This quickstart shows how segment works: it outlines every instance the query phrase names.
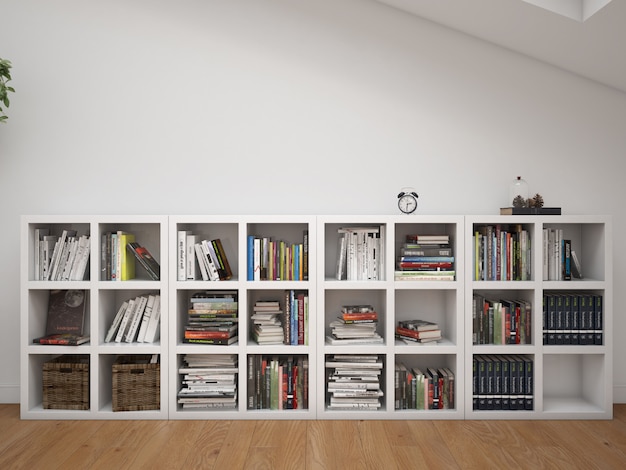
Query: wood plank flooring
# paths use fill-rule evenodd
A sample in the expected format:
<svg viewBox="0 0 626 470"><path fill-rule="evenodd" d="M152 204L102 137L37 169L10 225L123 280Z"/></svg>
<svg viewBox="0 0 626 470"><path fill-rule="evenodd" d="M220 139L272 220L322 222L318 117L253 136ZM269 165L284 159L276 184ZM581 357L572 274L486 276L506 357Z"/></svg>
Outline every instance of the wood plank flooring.
<svg viewBox="0 0 626 470"><path fill-rule="evenodd" d="M354 469L531 469L597 469L601 470L626 469L626 404L614 405L614 420L608 421L249 421L23 421L19 419L19 405L0 405L0 469L183 469L187 470L286 469L302 470L311 469L349 470Z"/></svg>

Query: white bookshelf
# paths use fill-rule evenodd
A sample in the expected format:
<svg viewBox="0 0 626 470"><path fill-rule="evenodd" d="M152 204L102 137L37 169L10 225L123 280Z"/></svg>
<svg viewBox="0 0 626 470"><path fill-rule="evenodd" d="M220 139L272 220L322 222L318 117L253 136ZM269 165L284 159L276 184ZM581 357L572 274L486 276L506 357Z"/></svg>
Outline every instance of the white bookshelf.
<svg viewBox="0 0 626 470"><path fill-rule="evenodd" d="M610 217L600 216L469 216L465 218L466 268L465 335L465 373L467 378L465 397L465 417L469 419L610 419L612 415L612 323L613 301L612 278L612 227ZM533 408L528 410L474 409L472 381L474 355L506 355L519 354L532 358L534 366ZM532 243L532 278L524 281L483 281L474 279L473 234L477 226L520 224L530 232ZM543 293L560 294L595 294L603 297L603 345L556 344L543 344ZM474 293L481 293L494 298L521 298L532 303L532 340L530 344L502 345L472 343L472 299ZM562 229L564 238L572 240L572 248L579 255L583 269L583 278L569 280L543 280L544 228Z"/></svg>
<svg viewBox="0 0 626 470"><path fill-rule="evenodd" d="M160 264L162 273L168 273L167 254L167 216L123 216L23 216L21 222L22 245L21 250L22 267L21 272L21 417L25 419L164 419L168 418L167 397L168 336L166 326L168 322L168 287L163 274L158 282L150 279L137 264L135 279L126 281L107 281L102 277L101 248L101 235L107 231L122 230L135 234L136 240L146 247ZM79 235L89 235L91 239L88 271L82 281L46 281L34 280L34 232L36 228L48 228L50 233L59 235L63 229L76 229ZM112 411L112 365L117 355L133 355L137 354L158 355L160 364L160 406L159 410L134 411ZM83 355L89 359L89 410L60 410L43 408L42 367L45 362L63 354L74 354ZM85 289L87 298L86 329L90 336L90 342L77 346L65 346L32 344L33 339L45 334L48 298L50 290ZM159 293L162 301L160 339L153 343L104 343L104 337L122 301L147 293Z"/></svg>
<svg viewBox="0 0 626 470"><path fill-rule="evenodd" d="M22 216L20 313L21 415L23 419L453 419L610 419L612 415L612 322L613 308L612 265L612 227L610 217L596 216L323 215L231 215L109 216L109 215ZM474 410L473 389L473 356L478 355L520 354L534 359L533 408L529 410ZM531 278L524 281L475 281L472 234L479 224L521 224L529 231L533 245ZM601 295L604 303L603 345L543 345L542 304L544 293L580 292ZM182 381L178 370L186 354L235 354L238 361L238 399L235 409L183 409L176 399ZM294 410L249 408L248 358L259 355L270 357L302 357L308 359L308 407ZM335 410L328 407L326 359L334 354L377 354L383 361L381 407L374 410ZM522 345L472 344L472 298L474 293L521 298L533 304L532 342ZM183 338L190 296L200 291L233 290L239 295L239 341L229 346L184 344ZM251 311L256 300L282 299L286 290L308 291L309 301L308 345L258 345L251 337ZM69 228L91 236L90 264L84 281L35 281L34 268L34 234L36 228L48 228L53 234ZM158 354L160 359L160 410L135 412L112 412L112 365L117 354ZM455 279L450 281L394 281L395 262L407 234L449 234L455 257ZM90 408L84 411L43 409L42 368L44 362L63 354L82 354L90 360ZM440 410L395 409L395 364L401 362L410 367L447 367L455 374L454 407ZM308 231L308 280L248 280L248 236L271 237L293 243L301 243L304 229ZM336 280L336 269L340 226L384 226L385 267L378 280ZM48 296L52 289L85 289L88 300L87 326L92 341L81 346L48 346L32 344L33 338L44 335ZM137 264L135 280L117 282L104 280L101 274L101 235L110 230L124 230L135 234L161 264L161 279L153 282ZM191 230L202 239L221 239L234 276L229 281L178 280L176 236L179 230ZM155 343L104 343L104 336L121 302L148 292L161 295L161 339ZM378 332L383 338L382 344L332 345L325 339L342 305L371 303L379 313ZM582 261L583 279L550 282L542 278L542 239L544 228L561 228ZM439 323L444 337L438 343L408 344L395 338L396 322L418 317Z"/></svg>
<svg viewBox="0 0 626 470"><path fill-rule="evenodd" d="M318 217L318 294L317 341L318 371L315 390L318 398L317 419L463 419L465 402L461 399L464 389L463 332L463 278L464 270L463 217L459 216L332 216ZM374 410L342 410L330 409L325 366L326 359L335 354L376 354L383 359L383 370L380 380L384 394L380 399L382 406ZM449 234L454 253L457 275L454 281L394 281L395 266L400 247L407 234ZM457 396L454 408L437 410L395 409L395 365L399 361L410 367L448 367L455 375L455 392ZM381 280L336 280L336 269L339 237L337 231L340 227L369 226L384 226L385 269ZM379 314L377 331L384 339L384 344L344 345L332 345L325 339L330 333L330 322L336 318L342 305L372 304ZM420 318L438 323L442 330L443 340L437 343L408 345L395 337L396 321Z"/></svg>
<svg viewBox="0 0 626 470"><path fill-rule="evenodd" d="M170 216L170 240L176 240L179 229L191 231L202 239L221 239L233 273L233 279L223 281L177 280L176 269L170 272L170 335L171 340L170 353L171 359L169 373L169 405L170 419L315 419L316 397L312 392L316 367L315 348L316 326L314 321L316 309L315 286L315 260L310 258L308 264L309 280L247 280L248 260L247 243L248 235L259 237L270 237L290 243L302 243L304 230L308 231L309 247L315 247L315 217L309 216ZM177 402L177 395L181 385L179 368L186 354L236 354L238 359L238 401L235 409L208 409L196 410L184 409ZM249 409L247 400L249 392L248 379L248 358L256 355L284 358L292 357L304 357L308 360L310 381L308 395L309 404L307 409ZM182 342L190 294L210 290L237 290L239 313L238 342L230 345L190 345ZM280 299L282 306L285 290L308 290L310 316L308 336L309 345L287 345L283 344L259 345L250 336L252 326L250 317L254 303L258 300ZM177 254L172 243L170 254L170 266L176 266Z"/></svg>

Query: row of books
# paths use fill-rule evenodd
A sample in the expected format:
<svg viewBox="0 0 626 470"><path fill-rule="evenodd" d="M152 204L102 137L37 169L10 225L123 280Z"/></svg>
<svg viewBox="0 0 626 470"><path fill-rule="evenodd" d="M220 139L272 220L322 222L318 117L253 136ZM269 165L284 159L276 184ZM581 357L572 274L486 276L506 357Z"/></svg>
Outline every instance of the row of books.
<svg viewBox="0 0 626 470"><path fill-rule="evenodd" d="M89 264L90 246L90 235L78 235L76 230L70 229L63 229L60 236L51 234L49 228L36 228L34 235L35 242L34 251L34 279L45 281L79 281L84 279Z"/></svg>
<svg viewBox="0 0 626 470"><path fill-rule="evenodd" d="M582 278L582 269L580 261L575 250L572 249L572 240L564 238L564 233L562 229L552 228L543 228L542 272L543 280L556 281L568 281L574 278Z"/></svg>
<svg viewBox="0 0 626 470"><path fill-rule="evenodd" d="M442 339L442 331L437 323L421 319L412 319L410 320L406 320L398 321L395 332L396 338L402 340L408 344L437 342Z"/></svg>
<svg viewBox="0 0 626 470"><path fill-rule="evenodd" d="M360 280L385 280L385 225L373 225L361 227L342 227L337 230L339 235L336 275L336 279L353 281Z"/></svg>
<svg viewBox="0 0 626 470"><path fill-rule="evenodd" d="M128 343L138 342L139 343L152 343L159 339L160 333L160 327L161 305L159 294L144 294L124 301L120 306L105 336L105 342Z"/></svg>
<svg viewBox="0 0 626 470"><path fill-rule="evenodd" d="M474 410L532 410L534 406L534 365L532 357L523 355L474 355L473 359L472 394Z"/></svg>
<svg viewBox="0 0 626 470"><path fill-rule="evenodd" d="M213 345L228 345L237 342L238 338L238 293L235 289L225 291L204 291L193 294L190 299L187 318L187 322L183 336L183 343Z"/></svg>
<svg viewBox="0 0 626 470"><path fill-rule="evenodd" d="M372 305L346 305L341 307L341 311L336 320L332 321L330 324L331 331L327 338L328 343L333 345L350 344L379 344L383 342L382 336L376 331L378 323L378 314Z"/></svg>
<svg viewBox="0 0 626 470"><path fill-rule="evenodd" d="M247 239L247 281L272 280L308 280L309 272L308 268L309 262L309 245L308 230L303 230L302 242L292 243L281 240L276 240L271 237L261 237L250 234Z"/></svg>
<svg viewBox="0 0 626 470"><path fill-rule="evenodd" d="M396 363L395 368L395 395L394 406L396 410L405 409L427 410L450 409L455 409L455 376L451 369L444 367L439 368L433 367L427 367L423 370L418 367L409 367L402 363Z"/></svg>
<svg viewBox="0 0 626 470"><path fill-rule="evenodd" d="M383 365L382 359L377 354L366 354L362 355L350 354L335 354L326 357L325 366L327 370L327 380L328 408L338 410L375 410L381 407L381 399L384 395L380 381Z"/></svg>
<svg viewBox="0 0 626 470"><path fill-rule="evenodd" d="M472 340L473 344L495 344L499 345L510 344L532 344L532 304L526 300L489 299L480 294L473 294L472 317L473 323Z"/></svg>
<svg viewBox="0 0 626 470"><path fill-rule="evenodd" d="M455 260L453 250L450 244L450 237L446 234L430 235L408 234L400 249L400 253L396 261L396 269L394 277L396 281L415 280L454 280L455 276L454 264Z"/></svg>
<svg viewBox="0 0 626 470"><path fill-rule="evenodd" d="M237 391L238 361L236 354L186 354L183 358L183 362L178 371L181 378L181 386L177 395L177 401L183 409L234 409L237 405Z"/></svg>
<svg viewBox="0 0 626 470"><path fill-rule="evenodd" d="M247 397L247 408L252 410L257 409L285 410L292 409L308 409L309 377L309 364L307 356L283 356L251 355L248 358Z"/></svg>
<svg viewBox="0 0 626 470"><path fill-rule="evenodd" d="M531 240L529 232L521 224L497 224L477 226L473 236L473 262L474 280L483 281L522 281L531 280L532 259Z"/></svg>
<svg viewBox="0 0 626 470"><path fill-rule="evenodd" d="M101 255L101 279L109 281L124 281L135 279L136 275L136 262L138 262L152 280L160 280L160 265L147 249L137 242L135 234L120 230L117 231L108 231L102 234Z"/></svg>
<svg viewBox="0 0 626 470"><path fill-rule="evenodd" d="M603 345L603 295L580 292L572 292L570 293L546 293L543 297L543 344L550 345L572 344L579 345Z"/></svg>
<svg viewBox="0 0 626 470"><path fill-rule="evenodd" d="M177 234L177 280L181 281L196 280L201 279L205 281L213 281L228 280L232 278L233 274L230 264L220 238L201 240L199 235L187 230L180 230Z"/></svg>

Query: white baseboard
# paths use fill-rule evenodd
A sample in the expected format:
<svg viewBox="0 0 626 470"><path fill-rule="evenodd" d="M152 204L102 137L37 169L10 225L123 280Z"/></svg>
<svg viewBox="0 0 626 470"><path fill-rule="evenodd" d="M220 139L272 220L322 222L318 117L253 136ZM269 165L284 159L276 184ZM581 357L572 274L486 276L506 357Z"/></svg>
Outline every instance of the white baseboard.
<svg viewBox="0 0 626 470"><path fill-rule="evenodd" d="M613 402L616 404L625 404L626 402L626 384L620 384L618 385L614 385L613 392Z"/></svg>
<svg viewBox="0 0 626 470"><path fill-rule="evenodd" d="M0 384L0 403L7 404L16 404L20 403L20 387L18 384L14 385L8 384Z"/></svg>

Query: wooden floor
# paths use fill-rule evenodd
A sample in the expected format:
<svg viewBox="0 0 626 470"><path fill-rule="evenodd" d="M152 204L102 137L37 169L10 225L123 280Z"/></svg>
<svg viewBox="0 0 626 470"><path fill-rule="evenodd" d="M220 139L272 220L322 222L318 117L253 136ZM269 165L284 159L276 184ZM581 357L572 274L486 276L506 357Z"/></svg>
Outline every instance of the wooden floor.
<svg viewBox="0 0 626 470"><path fill-rule="evenodd" d="M206 469L297 469L455 469L626 469L626 405L615 405L613 421L23 421L19 419L19 405L0 405L0 469Z"/></svg>

